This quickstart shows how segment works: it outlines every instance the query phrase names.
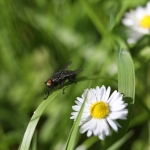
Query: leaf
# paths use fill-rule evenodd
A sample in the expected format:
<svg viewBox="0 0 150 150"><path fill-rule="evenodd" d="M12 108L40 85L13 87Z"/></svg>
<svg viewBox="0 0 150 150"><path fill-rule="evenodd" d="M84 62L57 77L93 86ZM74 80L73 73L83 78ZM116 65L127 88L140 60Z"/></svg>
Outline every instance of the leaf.
<svg viewBox="0 0 150 150"><path fill-rule="evenodd" d="M106 150L116 150L120 148L133 134L133 131L131 131L128 133L123 137L115 143L113 145Z"/></svg>
<svg viewBox="0 0 150 150"><path fill-rule="evenodd" d="M105 142L105 146L104 144L105 149L106 149L119 140L127 133L128 127L130 122L133 109L134 100L135 94L135 73L132 59L128 51L123 49L117 51L117 58L118 76L118 90L119 92L124 94L124 100L127 104L128 102L127 110L128 108L128 113L127 120L120 120L116 121L121 125L121 128L119 128L118 133L116 133L114 132L111 137L107 137L107 139Z"/></svg>
<svg viewBox="0 0 150 150"><path fill-rule="evenodd" d="M70 132L69 136L67 141L65 150L73 150L74 148L75 143L78 130L79 126L79 124L82 114L86 100L88 93L89 92L87 92L83 103L81 108L75 121Z"/></svg>
<svg viewBox="0 0 150 150"><path fill-rule="evenodd" d="M28 125L23 138L21 145L19 149L22 150L28 150L33 136L36 126L43 112L50 103L62 90L58 90L58 91L53 92L49 97L48 99L43 101L36 110L33 115Z"/></svg>
<svg viewBox="0 0 150 150"><path fill-rule="evenodd" d="M134 103L135 91L135 73L132 59L128 51L124 49L120 50L117 54L118 55L117 58L118 74L118 88L119 92L123 93L126 97L131 97L133 99L133 103Z"/></svg>

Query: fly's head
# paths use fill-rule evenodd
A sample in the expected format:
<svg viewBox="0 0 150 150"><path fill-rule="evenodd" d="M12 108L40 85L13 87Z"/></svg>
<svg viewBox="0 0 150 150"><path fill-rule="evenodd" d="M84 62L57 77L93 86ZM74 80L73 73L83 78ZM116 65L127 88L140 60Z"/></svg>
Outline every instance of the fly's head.
<svg viewBox="0 0 150 150"><path fill-rule="evenodd" d="M51 86L53 83L52 79L49 79L44 83L48 86L46 87L51 87Z"/></svg>

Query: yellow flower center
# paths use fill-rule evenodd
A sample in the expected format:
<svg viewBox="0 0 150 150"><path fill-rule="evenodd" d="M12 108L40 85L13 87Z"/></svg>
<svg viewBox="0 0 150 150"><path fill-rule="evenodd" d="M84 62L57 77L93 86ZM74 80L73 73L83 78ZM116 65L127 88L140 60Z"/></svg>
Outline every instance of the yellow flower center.
<svg viewBox="0 0 150 150"><path fill-rule="evenodd" d="M93 117L96 118L100 118L98 119L104 118L108 115L109 111L109 107L107 103L100 101L101 102L97 102L93 104L90 108L90 112Z"/></svg>
<svg viewBox="0 0 150 150"><path fill-rule="evenodd" d="M147 16L143 17L140 23L140 25L144 28L150 28L150 15L145 15Z"/></svg>

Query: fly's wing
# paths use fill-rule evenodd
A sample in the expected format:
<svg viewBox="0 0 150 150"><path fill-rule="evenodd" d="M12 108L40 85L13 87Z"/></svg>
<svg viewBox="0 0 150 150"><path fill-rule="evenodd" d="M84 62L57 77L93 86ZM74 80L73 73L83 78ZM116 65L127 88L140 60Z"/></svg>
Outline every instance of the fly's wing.
<svg viewBox="0 0 150 150"><path fill-rule="evenodd" d="M79 70L72 71L73 74L76 74L83 71L83 69L79 69Z"/></svg>
<svg viewBox="0 0 150 150"><path fill-rule="evenodd" d="M83 71L83 69L79 69L81 70L70 71L68 70L64 71L62 75L60 76L63 78L69 77L77 74L78 73Z"/></svg>
<svg viewBox="0 0 150 150"><path fill-rule="evenodd" d="M65 70L69 67L71 67L69 66L73 63L72 62L68 62L64 67L59 70Z"/></svg>
<svg viewBox="0 0 150 150"><path fill-rule="evenodd" d="M65 66L55 73L54 72L53 76L50 77L52 78L56 77L54 78L59 78L59 77L62 73L63 72L72 64L72 62L68 62Z"/></svg>

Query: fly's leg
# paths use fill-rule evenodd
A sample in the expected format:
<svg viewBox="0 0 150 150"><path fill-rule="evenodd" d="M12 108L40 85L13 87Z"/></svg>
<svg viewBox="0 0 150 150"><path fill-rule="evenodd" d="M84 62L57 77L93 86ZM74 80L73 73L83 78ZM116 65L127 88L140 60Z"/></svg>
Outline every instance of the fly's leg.
<svg viewBox="0 0 150 150"><path fill-rule="evenodd" d="M46 96L44 99L45 101L48 97L50 92L49 90L43 95L47 95Z"/></svg>
<svg viewBox="0 0 150 150"><path fill-rule="evenodd" d="M69 81L75 83L76 85L77 82L75 80L75 76L74 76L70 78L69 77Z"/></svg>
<svg viewBox="0 0 150 150"><path fill-rule="evenodd" d="M64 93L65 89L64 86L64 82L61 83L62 87L62 94L65 94L65 91Z"/></svg>
<svg viewBox="0 0 150 150"><path fill-rule="evenodd" d="M43 99L46 100L47 99L50 93L50 89L52 88L48 88L47 92L43 95L45 95L47 96Z"/></svg>

